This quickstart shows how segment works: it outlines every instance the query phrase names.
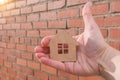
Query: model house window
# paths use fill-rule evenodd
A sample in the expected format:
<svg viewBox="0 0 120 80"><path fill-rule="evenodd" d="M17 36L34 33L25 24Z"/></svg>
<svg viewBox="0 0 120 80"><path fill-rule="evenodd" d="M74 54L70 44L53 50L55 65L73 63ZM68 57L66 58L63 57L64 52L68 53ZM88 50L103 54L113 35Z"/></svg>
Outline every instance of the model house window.
<svg viewBox="0 0 120 80"><path fill-rule="evenodd" d="M62 43L60 44L58 44L58 54L68 54L68 44Z"/></svg>

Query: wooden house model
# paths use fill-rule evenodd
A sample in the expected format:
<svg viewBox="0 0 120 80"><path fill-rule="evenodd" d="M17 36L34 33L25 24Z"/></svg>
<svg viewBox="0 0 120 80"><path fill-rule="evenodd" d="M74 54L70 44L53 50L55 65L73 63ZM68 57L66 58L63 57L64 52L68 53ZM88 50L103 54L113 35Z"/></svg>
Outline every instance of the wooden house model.
<svg viewBox="0 0 120 80"><path fill-rule="evenodd" d="M64 30L60 31L59 31L57 35L51 40L49 44L50 50L50 58L58 61L76 61L76 50L77 44L76 39L75 41L72 37L72 35L71 35L66 31L62 31Z"/></svg>

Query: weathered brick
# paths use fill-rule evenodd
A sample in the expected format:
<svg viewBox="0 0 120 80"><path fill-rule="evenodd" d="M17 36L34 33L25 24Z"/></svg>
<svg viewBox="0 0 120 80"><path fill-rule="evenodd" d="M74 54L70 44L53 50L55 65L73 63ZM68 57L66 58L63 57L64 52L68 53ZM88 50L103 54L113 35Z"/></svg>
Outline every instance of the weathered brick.
<svg viewBox="0 0 120 80"><path fill-rule="evenodd" d="M21 44L17 44L16 47L17 50L26 50L26 45Z"/></svg>
<svg viewBox="0 0 120 80"><path fill-rule="evenodd" d="M27 46L27 51L30 52L34 52L34 50L35 46Z"/></svg>
<svg viewBox="0 0 120 80"><path fill-rule="evenodd" d="M31 21L38 21L39 19L39 14L31 14L27 16L27 20L28 22Z"/></svg>
<svg viewBox="0 0 120 80"><path fill-rule="evenodd" d="M45 3L43 4L38 4L32 7L33 8L33 12L44 11L48 10L47 9L47 4Z"/></svg>
<svg viewBox="0 0 120 80"><path fill-rule="evenodd" d="M26 1L22 0L16 2L16 7L24 7L26 5Z"/></svg>
<svg viewBox="0 0 120 80"><path fill-rule="evenodd" d="M20 9L15 9L11 11L11 15L19 15L20 13Z"/></svg>
<svg viewBox="0 0 120 80"><path fill-rule="evenodd" d="M15 17L8 17L7 19L6 17L6 22L9 23L15 23Z"/></svg>
<svg viewBox="0 0 120 80"><path fill-rule="evenodd" d="M29 67L35 69L40 70L40 63L39 63L32 61L27 61L28 68Z"/></svg>
<svg viewBox="0 0 120 80"><path fill-rule="evenodd" d="M12 63L7 61L4 61L4 65L9 68L12 68Z"/></svg>
<svg viewBox="0 0 120 80"><path fill-rule="evenodd" d="M112 2L111 0L110 7L111 12L120 12L120 4L119 6L120 2L119 0L113 0Z"/></svg>
<svg viewBox="0 0 120 80"><path fill-rule="evenodd" d="M32 60L32 54L31 53L23 52L21 54L22 59L23 58Z"/></svg>
<svg viewBox="0 0 120 80"><path fill-rule="evenodd" d="M27 31L27 36L30 37L39 37L40 35L38 30L29 30L31 31Z"/></svg>
<svg viewBox="0 0 120 80"><path fill-rule="evenodd" d="M38 0L27 0L27 5L35 4L36 3L40 1Z"/></svg>
<svg viewBox="0 0 120 80"><path fill-rule="evenodd" d="M39 22L33 22L33 27L34 29L47 28L47 22L43 21Z"/></svg>
<svg viewBox="0 0 120 80"><path fill-rule="evenodd" d="M68 22L68 27L74 27L72 28L79 27L84 27L84 23L82 18L78 18L74 19L69 19Z"/></svg>
<svg viewBox="0 0 120 80"><path fill-rule="evenodd" d="M104 3L102 4L97 4L92 6L92 14L94 15L103 14L107 14L108 12L108 3Z"/></svg>
<svg viewBox="0 0 120 80"><path fill-rule="evenodd" d="M78 17L79 15L79 8L73 8L71 9L63 10L58 12L57 17L58 15L58 19L61 18L65 18Z"/></svg>
<svg viewBox="0 0 120 80"><path fill-rule="evenodd" d="M12 15L11 14L10 11L6 11L4 12L3 13L3 17L7 17Z"/></svg>
<svg viewBox="0 0 120 80"><path fill-rule="evenodd" d="M57 70L55 68L42 64L41 65L41 70L49 73L52 74L56 75L57 74Z"/></svg>
<svg viewBox="0 0 120 80"><path fill-rule="evenodd" d="M0 18L0 24L2 24L6 23L6 19L4 18Z"/></svg>
<svg viewBox="0 0 120 80"><path fill-rule="evenodd" d="M76 75L71 74L63 71L59 71L58 74L60 76L62 76L68 79L74 80L78 80L78 76Z"/></svg>
<svg viewBox="0 0 120 80"><path fill-rule="evenodd" d="M111 39L116 39L120 40L120 28L111 28L109 33L111 34L109 34Z"/></svg>
<svg viewBox="0 0 120 80"><path fill-rule="evenodd" d="M59 21L61 20L57 21L56 20L54 21L49 21L48 24L48 28L66 28L66 21L65 20Z"/></svg>
<svg viewBox="0 0 120 80"><path fill-rule="evenodd" d="M34 71L34 76L40 79L44 80L48 80L48 75L42 72Z"/></svg>
<svg viewBox="0 0 120 80"><path fill-rule="evenodd" d="M7 10L15 8L15 3L11 3L7 5L7 9L9 9Z"/></svg>
<svg viewBox="0 0 120 80"><path fill-rule="evenodd" d="M26 22L27 21L27 17L25 16L17 16L16 18L16 22Z"/></svg>
<svg viewBox="0 0 120 80"><path fill-rule="evenodd" d="M32 8L30 7L25 7L21 9L21 14L31 13L32 12Z"/></svg>
<svg viewBox="0 0 120 80"><path fill-rule="evenodd" d="M48 5L48 10L61 8L65 6L65 0L59 0L57 1L49 2Z"/></svg>
<svg viewBox="0 0 120 80"><path fill-rule="evenodd" d="M40 14L40 20L53 20L57 19L57 17L56 12L44 12Z"/></svg>
<svg viewBox="0 0 120 80"><path fill-rule="evenodd" d="M17 58L17 64L21 65L26 66L27 64L26 60L24 59Z"/></svg>
<svg viewBox="0 0 120 80"><path fill-rule="evenodd" d="M16 36L19 37L25 37L26 35L26 31L24 30L17 30L16 32Z"/></svg>
<svg viewBox="0 0 120 80"><path fill-rule="evenodd" d="M32 29L32 24L28 22L29 23L21 23L21 29L26 29L24 30Z"/></svg>
<svg viewBox="0 0 120 80"><path fill-rule="evenodd" d="M45 36L54 35L56 34L56 30L40 30L40 36L45 37Z"/></svg>

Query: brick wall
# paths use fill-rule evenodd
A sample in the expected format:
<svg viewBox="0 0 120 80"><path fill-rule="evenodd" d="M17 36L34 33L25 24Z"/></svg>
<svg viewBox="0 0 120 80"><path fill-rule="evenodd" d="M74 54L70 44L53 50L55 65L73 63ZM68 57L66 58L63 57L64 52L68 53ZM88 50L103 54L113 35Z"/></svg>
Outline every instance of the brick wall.
<svg viewBox="0 0 120 80"><path fill-rule="evenodd" d="M84 31L83 30L84 26L83 20L81 14L82 8L85 2L85 0L19 0L21 1L11 2L0 6L0 80L103 80L102 78L98 76L88 77L82 77L70 74L56 69L40 63L37 60L34 56L34 46L39 45L41 40L44 36L56 34L58 30L63 29L67 29L74 35L79 34ZM94 4L92 8L92 11L96 21L98 24L102 32L104 37L109 44L114 47L120 50L120 0L93 0Z"/></svg>

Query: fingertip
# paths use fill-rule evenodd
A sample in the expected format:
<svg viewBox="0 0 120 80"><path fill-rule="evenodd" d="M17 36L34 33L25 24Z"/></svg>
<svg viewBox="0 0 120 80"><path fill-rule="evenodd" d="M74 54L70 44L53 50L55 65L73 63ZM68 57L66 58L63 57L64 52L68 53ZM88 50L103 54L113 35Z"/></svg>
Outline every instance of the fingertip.
<svg viewBox="0 0 120 80"><path fill-rule="evenodd" d="M50 41L54 36L53 34L52 36L48 36L43 38L41 41L41 46L44 47L48 47Z"/></svg>

